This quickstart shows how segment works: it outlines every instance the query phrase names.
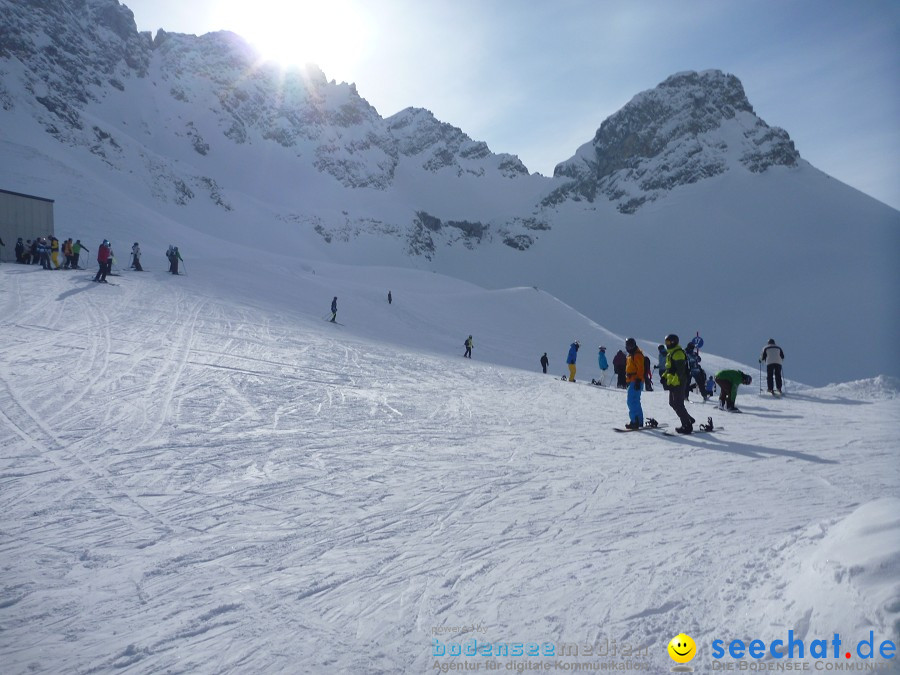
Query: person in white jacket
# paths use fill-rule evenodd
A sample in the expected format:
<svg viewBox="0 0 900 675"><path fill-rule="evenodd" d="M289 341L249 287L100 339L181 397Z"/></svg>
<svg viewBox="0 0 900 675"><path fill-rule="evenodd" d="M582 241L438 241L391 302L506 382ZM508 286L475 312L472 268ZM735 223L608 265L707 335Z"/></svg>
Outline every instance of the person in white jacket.
<svg viewBox="0 0 900 675"><path fill-rule="evenodd" d="M767 389L768 393L774 393L773 388L773 384L778 393L782 393L782 371L784 356L783 350L777 345L774 339L769 339L767 344L762 351L759 361L766 364Z"/></svg>
<svg viewBox="0 0 900 675"><path fill-rule="evenodd" d="M135 242L131 250L133 257L131 267L137 271L143 271L140 262L141 253L140 248L138 242Z"/></svg>

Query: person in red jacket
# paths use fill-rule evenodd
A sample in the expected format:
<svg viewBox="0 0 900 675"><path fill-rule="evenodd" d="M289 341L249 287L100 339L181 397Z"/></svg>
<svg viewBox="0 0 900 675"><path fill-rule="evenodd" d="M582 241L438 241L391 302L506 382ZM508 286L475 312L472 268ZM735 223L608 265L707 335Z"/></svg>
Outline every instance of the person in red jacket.
<svg viewBox="0 0 900 675"><path fill-rule="evenodd" d="M107 274L110 273L112 261L110 251L110 243L108 240L104 239L99 248L97 258L99 269L93 280L94 282L107 283L106 278Z"/></svg>

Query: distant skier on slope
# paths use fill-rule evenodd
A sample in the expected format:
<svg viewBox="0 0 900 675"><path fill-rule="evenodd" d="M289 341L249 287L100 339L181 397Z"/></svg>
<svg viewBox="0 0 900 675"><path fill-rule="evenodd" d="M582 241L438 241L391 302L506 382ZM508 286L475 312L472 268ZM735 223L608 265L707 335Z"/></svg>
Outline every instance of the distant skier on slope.
<svg viewBox="0 0 900 675"><path fill-rule="evenodd" d="M783 350L776 344L774 339L769 339L767 344L762 351L759 361L766 363L767 393L774 393L773 388L773 383L778 393L782 393L782 371L784 356Z"/></svg>
<svg viewBox="0 0 900 675"><path fill-rule="evenodd" d="M688 434L692 433L693 429L694 418L687 413L684 402L686 385L689 381L688 363L686 353L679 343L679 337L674 333L666 336L664 342L667 349L666 361L664 365L663 381L667 384L669 395L669 404L681 422L681 426L676 428L676 433Z"/></svg>
<svg viewBox="0 0 900 675"><path fill-rule="evenodd" d="M97 261L98 263L98 271L93 280L94 282L107 283L106 277L110 270L112 261L111 256L110 242L108 240L104 239L98 249Z"/></svg>
<svg viewBox="0 0 900 675"><path fill-rule="evenodd" d="M549 361L546 351L543 355L540 360L544 375L548 372Z"/></svg>
<svg viewBox="0 0 900 675"><path fill-rule="evenodd" d="M738 387L742 384L749 385L753 382L750 375L738 370L723 370L716 373L715 378L715 382L719 387L720 391L719 398L719 408L724 409L729 411L740 412L735 406Z"/></svg>
<svg viewBox="0 0 900 675"><path fill-rule="evenodd" d="M464 357L471 359L472 358L473 338L471 334L464 342L465 350Z"/></svg>
<svg viewBox="0 0 900 675"><path fill-rule="evenodd" d="M644 417L640 400L646 360L644 354L638 347L634 338L630 337L626 339L625 346L628 355L626 359L625 376L628 390L627 397L627 404L630 420L625 426L626 429L639 429L643 427Z"/></svg>
<svg viewBox="0 0 900 675"><path fill-rule="evenodd" d="M140 261L141 253L140 247L138 242L135 242L131 250L132 254L132 261L131 268L137 271L143 271Z"/></svg>
<svg viewBox="0 0 900 675"><path fill-rule="evenodd" d="M580 346L579 340L575 340L570 346L566 362L568 366L569 374L568 382L575 382L577 353Z"/></svg>
<svg viewBox="0 0 900 675"><path fill-rule="evenodd" d="M389 304L392 304L392 294L390 290L389 290L387 295L387 299Z"/></svg>
<svg viewBox="0 0 900 675"><path fill-rule="evenodd" d="M337 296L334 296L331 305L331 310L332 314L330 322L336 323L337 305Z"/></svg>

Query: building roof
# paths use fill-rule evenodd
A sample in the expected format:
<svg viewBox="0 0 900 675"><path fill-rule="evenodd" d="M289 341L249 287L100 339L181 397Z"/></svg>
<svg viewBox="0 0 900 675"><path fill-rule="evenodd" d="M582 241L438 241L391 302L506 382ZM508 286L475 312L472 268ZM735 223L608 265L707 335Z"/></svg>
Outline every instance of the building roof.
<svg viewBox="0 0 900 675"><path fill-rule="evenodd" d="M10 191L8 190L0 189L0 193L13 195L42 201L52 203L56 200L32 195Z"/></svg>

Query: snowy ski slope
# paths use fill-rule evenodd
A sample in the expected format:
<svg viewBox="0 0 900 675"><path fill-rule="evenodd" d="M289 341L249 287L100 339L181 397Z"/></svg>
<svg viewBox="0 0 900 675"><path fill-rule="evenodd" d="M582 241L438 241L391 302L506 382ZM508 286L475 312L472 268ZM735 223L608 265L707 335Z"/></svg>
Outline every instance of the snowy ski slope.
<svg viewBox="0 0 900 675"><path fill-rule="evenodd" d="M580 337L579 378L596 377L596 343L617 349L622 341L546 294L531 288L491 291L422 271L306 266L254 275L237 260L188 262L188 277L162 274L162 258L145 257L146 273L123 272L110 287L91 283L92 271L54 272L3 264L0 271L0 658L3 673L325 673L436 672L434 647L466 641L600 644L614 640L644 651L649 672L668 672L667 641L682 630L698 641L697 667L708 669L712 639L783 637L790 628L805 636L896 637L900 619L898 580L900 509L896 433L900 418L895 383L885 378L816 390L788 382L789 397L779 401L759 397L756 383L739 391L739 416L696 402L689 409L699 421L711 414L724 432L687 438L611 432L627 421L624 392L558 381L569 341ZM663 391L644 394L645 413L675 426ZM338 327L323 320L332 295L339 295ZM474 360L461 359L463 338L474 333ZM553 377L540 374L537 360L548 350ZM705 365L728 364L705 354Z"/></svg>

